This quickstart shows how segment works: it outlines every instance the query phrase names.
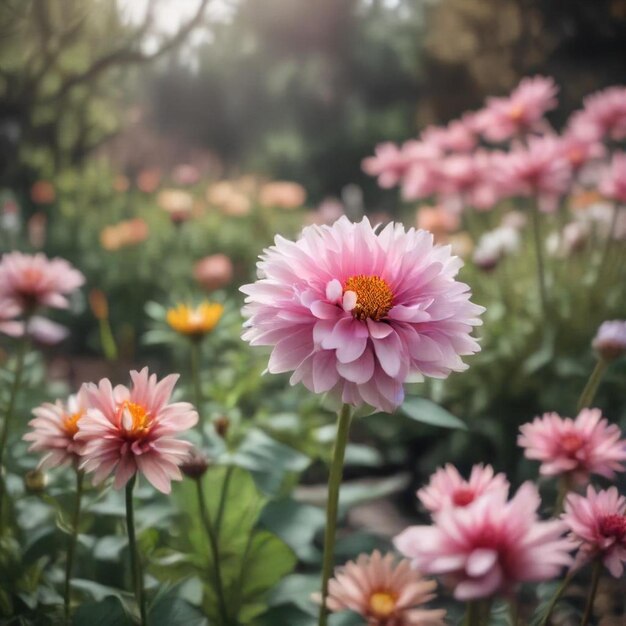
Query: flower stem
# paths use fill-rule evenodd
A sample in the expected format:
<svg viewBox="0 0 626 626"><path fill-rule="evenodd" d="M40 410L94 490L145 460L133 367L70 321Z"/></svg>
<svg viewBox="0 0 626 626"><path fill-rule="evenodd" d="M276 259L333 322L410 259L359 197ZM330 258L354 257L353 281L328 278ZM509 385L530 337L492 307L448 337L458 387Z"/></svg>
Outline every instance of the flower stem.
<svg viewBox="0 0 626 626"><path fill-rule="evenodd" d="M4 418L0 435L0 529L3 529L3 506L6 493L6 486L3 473L4 471L4 454L8 440L9 430L9 425L14 412L23 374L25 357L27 351L28 341L27 329L28 321L26 321L25 326L24 333L18 344L14 374L7 409Z"/></svg>
<svg viewBox="0 0 626 626"><path fill-rule="evenodd" d="M545 269L543 253L543 245L541 229L541 221L538 207L535 205L532 211L533 231L534 244L536 256L539 291L542 309L544 317L547 317L548 311L548 304Z"/></svg>
<svg viewBox="0 0 626 626"><path fill-rule="evenodd" d="M207 507L202 486L202 481L199 477L196 482L199 509L202 521L206 531L213 554L214 566L214 574L216 590L221 617L224 625L228 624L229 620L221 575L219 547L216 533L210 517L209 511Z"/></svg>
<svg viewBox="0 0 626 626"><path fill-rule="evenodd" d="M604 359L600 358L597 362L594 369L591 374L580 397L578 404L578 411L584 408L590 407L592 403L601 380L604 373L607 368L607 363Z"/></svg>
<svg viewBox="0 0 626 626"><path fill-rule="evenodd" d="M608 261L615 239L615 234L620 208L620 207L616 202L613 207L611 222L600 262L599 263L596 278L598 280L602 277L606 270Z"/></svg>
<svg viewBox="0 0 626 626"><path fill-rule="evenodd" d="M318 626L326 626L328 615L326 604L328 589L328 582L332 573L334 558L334 550L338 508L340 486L342 478L345 450L347 443L352 412L350 405L344 404L338 415L337 431L329 477L325 535L324 540L324 548L321 595L321 604L319 614Z"/></svg>
<svg viewBox="0 0 626 626"><path fill-rule="evenodd" d="M197 339L191 339L190 360L190 366L194 397L194 402L200 418L198 423L200 428L203 441L205 441L206 435L204 431L204 427L201 410L202 402L202 391L200 377L200 367L201 345Z"/></svg>
<svg viewBox="0 0 626 626"><path fill-rule="evenodd" d="M70 609L70 583L72 575L73 565L78 535L83 487L84 472L76 468L76 489L74 507L72 521L72 530L68 540L65 574L64 597L64 612L65 622L68 626L71 620Z"/></svg>
<svg viewBox="0 0 626 626"><path fill-rule="evenodd" d="M136 479L136 474L129 481L126 486L126 515L132 578L135 596L140 612L140 622L141 626L147 626L147 620L143 584L143 579L135 532L133 504L133 490Z"/></svg>
<svg viewBox="0 0 626 626"><path fill-rule="evenodd" d="M548 625L553 611L557 603L564 593L571 582L575 574L574 570L570 570L561 583L554 594L548 607L547 611L540 624L540 626L546 626Z"/></svg>
<svg viewBox="0 0 626 626"><path fill-rule="evenodd" d="M465 617L463 622L463 626L480 626L480 609L478 601L469 601L466 605Z"/></svg>
<svg viewBox="0 0 626 626"><path fill-rule="evenodd" d="M552 516L558 518L563 510L564 505L567 495L572 488L572 478L567 472L560 477L558 484L558 492Z"/></svg>
<svg viewBox="0 0 626 626"><path fill-rule="evenodd" d="M602 568L602 562L600 558L597 558L593 566L591 584L584 613L580 626L587 626L592 613L595 597L597 590Z"/></svg>

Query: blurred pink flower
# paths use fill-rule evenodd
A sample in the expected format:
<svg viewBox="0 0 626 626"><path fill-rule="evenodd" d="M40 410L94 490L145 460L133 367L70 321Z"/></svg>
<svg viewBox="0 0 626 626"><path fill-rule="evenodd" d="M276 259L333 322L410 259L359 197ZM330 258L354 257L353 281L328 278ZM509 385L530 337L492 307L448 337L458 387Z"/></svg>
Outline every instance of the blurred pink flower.
<svg viewBox="0 0 626 626"><path fill-rule="evenodd" d="M29 423L31 430L23 436L23 440L31 443L28 451L45 453L38 465L38 469L48 469L69 464L71 462L78 462L82 443L74 439L78 429L78 423L85 415L88 405L84 385L76 395L70 395L66 403L57 400L55 404L45 403L32 410L35 417Z"/></svg>
<svg viewBox="0 0 626 626"><path fill-rule="evenodd" d="M18 252L11 252L4 255L0 261L0 300L17 306L27 311L31 311L40 306L46 306L58 308L67 308L69 303L65 296L80 287L84 282L84 275L63 259L58 258L50 259L40 253L33 255L29 255Z"/></svg>
<svg viewBox="0 0 626 626"><path fill-rule="evenodd" d="M81 418L76 439L85 444L80 453L84 456L80 467L88 472L94 472L94 483L102 482L111 473L115 474L114 488L121 489L135 473L140 472L159 492L170 493L172 480L180 480L182 476L178 466L187 459L191 444L176 438L177 434L194 426L198 420L198 414L191 404L186 402L168 403L179 375L172 374L160 381L145 368L139 372L133 370L130 374L133 385L131 389L121 385L113 388L109 379L102 379L97 386L92 383L85 385L89 407L85 416Z"/></svg>
<svg viewBox="0 0 626 626"><path fill-rule="evenodd" d="M258 265L259 281L240 288L247 296L243 312L248 319L243 337L253 345L274 346L267 369L272 373L293 372L291 384L301 382L314 393L331 391L345 403L357 406L367 404L390 413L404 400L403 383L427 376L445 378L453 371L461 371L467 368L459 356L476 353L481 348L470 334L484 308L471 303L469 286L454 280L462 261L450 255L449 248L433 246L432 234L390 223L377 234L366 217L359 224L342 217L332 226L310 226L303 229L301 237L295 244L277 235L274 245L265 251Z"/></svg>
<svg viewBox="0 0 626 626"><path fill-rule="evenodd" d="M570 166L574 172L578 172L581 168L591 161L595 161L604 157L606 150L603 144L599 141L587 138L583 138L573 133L567 133L560 138L560 145L563 156L569 162Z"/></svg>
<svg viewBox="0 0 626 626"><path fill-rule="evenodd" d="M568 123L568 130L581 138L599 140L608 139L619 141L626 139L626 87L620 86L613 86L589 95L584 100L584 108L580 111L575 112Z"/></svg>
<svg viewBox="0 0 626 626"><path fill-rule="evenodd" d="M615 360L626 353L626 320L614 320L612 321L606 321L601 324L592 342L592 346L597 353L604 359L608 361Z"/></svg>
<svg viewBox="0 0 626 626"><path fill-rule="evenodd" d="M427 127L421 134L421 139L425 142L435 145L443 151L454 153L468 153L474 150L478 142L478 138L474 127L472 114L465 114L461 120L453 120L444 127L434 126Z"/></svg>
<svg viewBox="0 0 626 626"><path fill-rule="evenodd" d="M375 151L375 155L364 159L362 163L362 170L369 175L378 177L378 183L381 188L390 188L399 184L406 171L409 164L403 149L390 142L386 142L376 146Z"/></svg>
<svg viewBox="0 0 626 626"><path fill-rule="evenodd" d="M509 226L501 226L497 228L483 233L480 238L474 250L473 256L473 260L476 265L482 269L489 270L495 268L502 259L517 252L521 245L521 238L518 230Z"/></svg>
<svg viewBox="0 0 626 626"><path fill-rule="evenodd" d="M614 154L608 169L600 182L600 190L602 194L618 203L626 204L626 152Z"/></svg>
<svg viewBox="0 0 626 626"><path fill-rule="evenodd" d="M626 558L626 498L620 495L614 486L605 491L600 489L597 493L592 486L588 486L586 496L571 493L567 496L564 513L562 519L571 531L571 537L579 546L574 567L579 567L599 556L613 577L619 578L623 575Z"/></svg>
<svg viewBox="0 0 626 626"><path fill-rule="evenodd" d="M286 181L273 181L263 185L260 190L259 195L259 201L262 206L269 207L275 207L285 209L294 209L302 207L306 200L306 190L298 183Z"/></svg>
<svg viewBox="0 0 626 626"><path fill-rule="evenodd" d="M24 323L16 319L22 312L20 307L15 302L0 301L0 332L13 337L18 337L22 335L24 330Z"/></svg>
<svg viewBox="0 0 626 626"><path fill-rule="evenodd" d="M555 211L562 196L568 191L571 181L572 172L569 162L564 158L560 144L557 138L552 136L536 137L528 137L526 146L518 145L512 148L509 153L494 153L492 159L494 173L499 183L503 195L529 197L537 197L539 207L542 211L549 212Z"/></svg>
<svg viewBox="0 0 626 626"><path fill-rule="evenodd" d="M46 214L42 212L36 212L28 219L27 226L28 238L29 242L33 248L42 248L45 244L47 232L47 223L48 219Z"/></svg>
<svg viewBox="0 0 626 626"><path fill-rule="evenodd" d="M447 507L465 507L484 495L493 491L502 491L508 495L509 484L504 474L495 474L492 466L475 465L472 469L469 480L463 479L456 468L448 463L444 468L440 468L431 476L429 484L418 491L417 496L425 508L431 512L436 513Z"/></svg>
<svg viewBox="0 0 626 626"><path fill-rule="evenodd" d="M162 179L161 171L157 168L150 169L145 169L139 172L136 181L137 186L139 190L147 194L154 193L158 188Z"/></svg>
<svg viewBox="0 0 626 626"><path fill-rule="evenodd" d="M198 168L190 164L181 164L176 166L172 174L172 178L175 184L183 186L187 186L194 185L200 181L201 176Z"/></svg>
<svg viewBox="0 0 626 626"><path fill-rule="evenodd" d="M195 263L193 271L194 277L199 284L207 291L212 291L225 286L232 281L234 269L231 259L225 254L217 253L204 258Z"/></svg>
<svg viewBox="0 0 626 626"><path fill-rule="evenodd" d="M30 195L33 202L37 204L51 204L56 198L56 192L54 186L51 182L43 180L39 180L32 185Z"/></svg>
<svg viewBox="0 0 626 626"><path fill-rule="evenodd" d="M609 479L614 478L616 472L621 472L625 469L622 464L626 459L626 441L620 439L621 435L620 429L603 418L601 410L584 408L574 421L568 417L564 418L556 413L547 413L520 427L521 433L518 437L518 445L525 449L524 454L528 459L541 461L540 474L548 476L567 474L577 483L583 483L589 480L591 474L601 475Z"/></svg>
<svg viewBox="0 0 626 626"><path fill-rule="evenodd" d="M33 316L28 325L28 334L36 341L42 344L50 346L61 342L69 336L69 330L64 326L46 318L41 316Z"/></svg>
<svg viewBox="0 0 626 626"><path fill-rule="evenodd" d="M521 486L514 498L507 502L505 490L494 490L465 507L447 507L434 516L435 525L409 527L395 538L394 542L399 551L411 559L415 568L427 574L443 576L457 600L463 601L489 597L498 592L508 592L520 583L550 580L557 577L563 567L571 564L571 543L561 536L566 527L560 520L540 521L537 514L540 498L536 487L528 481Z"/></svg>
<svg viewBox="0 0 626 626"><path fill-rule="evenodd" d="M394 564L394 555L388 554L383 557L380 552L374 551L372 556L361 554L356 561L351 561L336 569L334 576L329 582L328 609L333 612L352 611L363 617L367 626L443 626L446 611L441 609L416 608L435 598L436 582L422 577L420 573L411 569L409 560L402 560Z"/></svg>
<svg viewBox="0 0 626 626"><path fill-rule="evenodd" d="M557 104L556 96L558 89L552 78L537 76L524 78L508 97L488 98L485 109L476 114L476 124L485 138L490 141L501 142L527 133L531 131L542 130L545 125L544 115L548 111L556 108Z"/></svg>
<svg viewBox="0 0 626 626"><path fill-rule="evenodd" d="M417 228L429 231L433 234L434 238L437 243L445 243L449 234L459 229L460 225L460 219L459 215L441 206L420 206L416 213L416 224Z"/></svg>

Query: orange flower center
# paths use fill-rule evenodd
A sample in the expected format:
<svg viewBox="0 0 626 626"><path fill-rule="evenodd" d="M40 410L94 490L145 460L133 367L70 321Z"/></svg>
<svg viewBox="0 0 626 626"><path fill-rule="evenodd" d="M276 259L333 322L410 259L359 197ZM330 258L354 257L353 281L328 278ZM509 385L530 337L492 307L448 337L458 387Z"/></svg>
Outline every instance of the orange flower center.
<svg viewBox="0 0 626 626"><path fill-rule="evenodd" d="M626 516L617 514L610 514L601 518L599 526L600 528L600 532L606 537L613 537L619 541L623 540L626 536Z"/></svg>
<svg viewBox="0 0 626 626"><path fill-rule="evenodd" d="M77 412L66 416L63 423L65 430L68 435L73 438L78 431L78 421L81 419L85 412L83 409Z"/></svg>
<svg viewBox="0 0 626 626"><path fill-rule="evenodd" d="M381 591L371 594L369 601L369 607L371 612L378 618L385 618L392 615L396 608L396 595L387 591Z"/></svg>
<svg viewBox="0 0 626 626"><path fill-rule="evenodd" d="M218 303L203 302L198 307L192 307L182 304L168 310L166 318L167 322L172 329L182 334L195 337L200 337L212 331L219 321L223 313L224 306Z"/></svg>
<svg viewBox="0 0 626 626"><path fill-rule="evenodd" d="M150 430L151 422L151 418L149 413L143 406L129 401L125 401L118 407L118 417L120 425L125 432L132 437L139 437L145 435Z"/></svg>
<svg viewBox="0 0 626 626"><path fill-rule="evenodd" d="M520 122L523 117L525 111L522 105L518 104L511 107L509 111L509 116L513 121Z"/></svg>
<svg viewBox="0 0 626 626"><path fill-rule="evenodd" d="M575 433L570 433L563 436L561 440L561 447L565 453L570 454L575 454L583 446L584 442L583 438L579 434Z"/></svg>
<svg viewBox="0 0 626 626"><path fill-rule="evenodd" d="M466 506L471 503L474 499L474 493L472 489L466 488L460 488L454 492L453 497L453 503L457 506L462 507Z"/></svg>
<svg viewBox="0 0 626 626"><path fill-rule="evenodd" d="M351 291L355 293L357 298L357 302L352 312L354 317L361 320L369 318L378 321L386 315L392 307L393 295L392 291L386 281L377 276L356 275L348 278L343 287L344 292Z"/></svg>

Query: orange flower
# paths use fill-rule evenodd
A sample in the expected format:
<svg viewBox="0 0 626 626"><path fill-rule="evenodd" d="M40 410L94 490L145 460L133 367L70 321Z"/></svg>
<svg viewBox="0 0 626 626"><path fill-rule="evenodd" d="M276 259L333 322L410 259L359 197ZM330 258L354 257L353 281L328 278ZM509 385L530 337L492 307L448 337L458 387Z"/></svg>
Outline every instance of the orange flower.
<svg viewBox="0 0 626 626"><path fill-rule="evenodd" d="M56 195L55 188L51 182L43 180L39 180L33 184L30 195L33 202L37 204L49 204L55 201Z"/></svg>
<svg viewBox="0 0 626 626"><path fill-rule="evenodd" d="M166 317L167 322L172 329L181 334L195 338L200 338L213 331L222 316L224 308L222 304L205 301L196 307L192 307L182 304L168 310Z"/></svg>
<svg viewBox="0 0 626 626"><path fill-rule="evenodd" d="M262 206L269 207L276 207L284 209L292 209L302 207L306 199L306 191L300 184L293 182L279 181L267 183L261 188L259 196L259 201Z"/></svg>

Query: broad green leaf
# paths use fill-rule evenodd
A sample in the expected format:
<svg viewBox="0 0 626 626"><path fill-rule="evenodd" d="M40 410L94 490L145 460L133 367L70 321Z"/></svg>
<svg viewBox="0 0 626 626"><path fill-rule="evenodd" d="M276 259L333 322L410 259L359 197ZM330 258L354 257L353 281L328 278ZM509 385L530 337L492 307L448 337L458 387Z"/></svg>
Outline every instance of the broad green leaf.
<svg viewBox="0 0 626 626"><path fill-rule="evenodd" d="M405 400L400 409L403 414L416 421L426 424L444 428L467 430L465 423L445 409L427 399L411 397Z"/></svg>
<svg viewBox="0 0 626 626"><path fill-rule="evenodd" d="M159 598L150 608L148 614L148 618L150 626L208 626L209 622L202 614L199 610L184 600L175 596L173 592L170 591Z"/></svg>
<svg viewBox="0 0 626 626"><path fill-rule="evenodd" d="M74 613L73 626L133 626L134 622L126 612L122 603L117 597L110 596L98 602L92 602L81 605Z"/></svg>

